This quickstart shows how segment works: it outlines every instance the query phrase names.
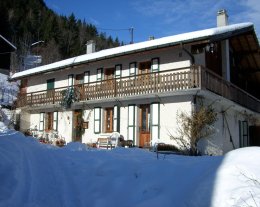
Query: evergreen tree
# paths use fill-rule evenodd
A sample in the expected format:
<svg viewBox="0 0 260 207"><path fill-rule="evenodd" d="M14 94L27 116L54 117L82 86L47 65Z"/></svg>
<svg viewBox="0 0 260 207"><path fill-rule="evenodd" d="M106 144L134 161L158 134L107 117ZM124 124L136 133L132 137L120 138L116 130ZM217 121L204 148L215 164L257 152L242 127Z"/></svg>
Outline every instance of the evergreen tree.
<svg viewBox="0 0 260 207"><path fill-rule="evenodd" d="M120 44L117 37L114 41L111 36L107 37L105 33L98 33L97 28L93 25L85 21L77 20L73 13L67 17L58 15L46 6L43 0L0 0L0 34L4 36L14 44L18 48L17 53L18 58L15 58L16 63L14 65L21 65L22 61L22 58L30 53L37 51L37 55L42 55L44 64L46 64L62 59L84 54L86 50L85 45L88 40L96 40L96 49L99 50L119 46ZM37 47L32 48L31 44L40 40L44 41L44 44L42 44Z"/></svg>

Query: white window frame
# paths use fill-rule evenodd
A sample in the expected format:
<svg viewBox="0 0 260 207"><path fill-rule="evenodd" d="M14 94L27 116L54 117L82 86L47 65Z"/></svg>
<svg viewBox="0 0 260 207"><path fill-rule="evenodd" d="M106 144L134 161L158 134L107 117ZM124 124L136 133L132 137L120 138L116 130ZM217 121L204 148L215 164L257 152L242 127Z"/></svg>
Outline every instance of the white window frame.
<svg viewBox="0 0 260 207"><path fill-rule="evenodd" d="M119 64L115 65L115 78L120 78L122 74L122 64Z"/></svg>
<svg viewBox="0 0 260 207"><path fill-rule="evenodd" d="M133 62L129 64L129 76L135 76L136 75L137 67L136 69L137 63L135 62Z"/></svg>
<svg viewBox="0 0 260 207"><path fill-rule="evenodd" d="M103 68L98 68L97 71L97 81L102 81L103 79Z"/></svg>
<svg viewBox="0 0 260 207"><path fill-rule="evenodd" d="M88 84L90 81L90 71L85 71L84 74L84 84Z"/></svg>
<svg viewBox="0 0 260 207"><path fill-rule="evenodd" d="M159 72L160 68L160 63L159 58L152 58L151 63L151 72Z"/></svg>

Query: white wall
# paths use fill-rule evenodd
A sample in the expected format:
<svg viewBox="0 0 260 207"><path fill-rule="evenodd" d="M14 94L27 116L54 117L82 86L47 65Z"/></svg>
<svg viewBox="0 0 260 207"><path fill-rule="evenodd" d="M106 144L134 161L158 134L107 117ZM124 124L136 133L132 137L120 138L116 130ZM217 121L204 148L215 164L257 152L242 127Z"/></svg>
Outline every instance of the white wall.
<svg viewBox="0 0 260 207"><path fill-rule="evenodd" d="M90 82L96 82L96 77L97 69L100 68L106 69L107 68L114 68L118 64L122 64L122 77L129 76L129 64L136 61L138 69L138 63L147 61L151 61L152 58L159 58L160 64L160 71L175 69L179 68L188 67L191 65L190 58L180 47L175 47L173 48L163 49L156 51L144 52L140 54L135 54L119 57L121 58L115 58L107 60L104 60L87 64L84 64L61 70L52 72L45 74L36 75L28 78L28 84L27 91L28 93L37 91L46 90L47 86L46 81L49 79L55 78L55 88L60 87L64 87L68 86L68 75L73 74L75 79L76 74L81 74L86 71L90 71Z"/></svg>
<svg viewBox="0 0 260 207"><path fill-rule="evenodd" d="M172 140L171 137L174 136L178 136L178 129L179 125L177 117L177 115L181 113L182 112L189 114L187 115L191 114L192 109L192 105L191 101L188 100L184 100L180 102L172 102L161 104L160 105L160 139L157 141L169 144L176 144L176 143L173 138ZM191 100L191 96L190 99Z"/></svg>

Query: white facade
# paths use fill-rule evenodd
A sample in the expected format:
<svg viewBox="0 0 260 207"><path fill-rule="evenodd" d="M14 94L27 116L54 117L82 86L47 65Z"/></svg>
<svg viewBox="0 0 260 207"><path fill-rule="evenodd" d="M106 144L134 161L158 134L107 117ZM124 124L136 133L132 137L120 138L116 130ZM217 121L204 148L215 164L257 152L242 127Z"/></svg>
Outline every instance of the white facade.
<svg viewBox="0 0 260 207"><path fill-rule="evenodd" d="M198 142L201 152L209 154L223 154L235 148L249 145L249 126L260 126L260 117L259 113L226 98L223 89L225 81L231 81L230 72L229 41L225 40L213 43L212 51L207 51L209 41L206 36L204 40L199 39L198 42L192 39L190 43L184 44L177 42L182 37L174 38L174 45L168 42L166 46L148 47L146 51L140 43L140 48L129 46L125 47L129 53L123 53L121 48L112 50L114 55L110 57L107 50L74 58L82 60L76 64L67 64L71 59L66 60L46 66L41 67L49 73L40 72L36 69L16 75L27 79L27 100L31 103L22 109L21 120L21 130L32 128L37 129L41 135L53 129L68 142L79 141L88 144L96 143L98 138L109 137L114 130L118 132L127 140L132 140L135 146L143 147L152 146L157 143L176 144L172 137L177 136L179 124L177 116L183 112L189 115L199 106L197 99L206 106L212 106L217 114L218 118L214 126L217 132L208 139ZM51 93L50 90L64 90L77 84L84 84L84 90L91 88L92 92L82 92L95 96L73 103L67 110L54 100L57 94ZM218 72L215 65L210 73L202 73L200 68L205 68L210 65L209 56L216 58L216 45L222 45L222 55L216 60L221 62ZM97 93L97 88L105 82L105 89L113 86L112 95L102 94L102 90ZM42 99L51 98L47 104L33 106L32 98L34 94L39 103ZM116 94L115 86L119 87L120 96ZM213 72L221 73L210 79ZM125 85L116 85L120 81ZM161 41L146 44L157 44ZM237 27L231 27L233 32ZM227 27L224 31L230 32ZM222 91L217 91L220 86ZM217 30L217 34L223 29ZM86 57L86 62L82 61ZM59 69L54 65L59 65ZM195 66L199 70L194 70ZM135 88L130 87L135 84ZM103 52L106 56L102 57ZM130 47L134 48L132 52ZM248 27L252 25L244 25ZM150 81L147 85L146 81ZM53 71L51 69L53 64Z"/></svg>

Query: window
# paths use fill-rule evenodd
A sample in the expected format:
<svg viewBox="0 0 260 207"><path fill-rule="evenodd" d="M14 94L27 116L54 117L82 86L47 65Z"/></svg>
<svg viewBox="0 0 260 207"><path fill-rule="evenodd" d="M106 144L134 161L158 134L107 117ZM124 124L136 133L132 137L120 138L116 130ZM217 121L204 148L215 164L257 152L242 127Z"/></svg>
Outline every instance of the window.
<svg viewBox="0 0 260 207"><path fill-rule="evenodd" d="M97 81L102 81L103 79L103 68L99 68L98 70L97 68Z"/></svg>
<svg viewBox="0 0 260 207"><path fill-rule="evenodd" d="M72 74L70 75L68 75L68 85L69 87L73 86L74 82L73 78L74 80L74 75Z"/></svg>
<svg viewBox="0 0 260 207"><path fill-rule="evenodd" d="M44 117L45 113L40 113L40 118L39 127L39 131L43 131L44 129Z"/></svg>
<svg viewBox="0 0 260 207"><path fill-rule="evenodd" d="M89 83L90 81L90 71L86 71L85 73L84 71L84 83Z"/></svg>
<svg viewBox="0 0 260 207"><path fill-rule="evenodd" d="M94 108L94 133L96 134L101 132L101 108Z"/></svg>
<svg viewBox="0 0 260 207"><path fill-rule="evenodd" d="M159 70L159 58L153 58L151 62L152 62L151 68L151 72L158 72Z"/></svg>
<svg viewBox="0 0 260 207"><path fill-rule="evenodd" d="M130 63L129 66L129 76L133 76L136 75L136 62L132 62L134 63Z"/></svg>
<svg viewBox="0 0 260 207"><path fill-rule="evenodd" d="M195 45L192 45L191 48L191 53L194 54L199 54L204 52L204 49L206 45L204 44L199 44Z"/></svg>
<svg viewBox="0 0 260 207"><path fill-rule="evenodd" d="M122 74L122 66L123 65L119 64L115 66L115 78L120 78Z"/></svg>
<svg viewBox="0 0 260 207"><path fill-rule="evenodd" d="M84 73L80 74L77 74L75 77L75 85L80 85L84 83Z"/></svg>
<svg viewBox="0 0 260 207"><path fill-rule="evenodd" d="M54 87L55 79L54 78L52 79L48 79L47 82L47 90L51 90L55 88Z"/></svg>
<svg viewBox="0 0 260 207"><path fill-rule="evenodd" d="M114 113L114 109L112 108L106 108L105 111L105 131L106 133L113 132L113 127Z"/></svg>
<svg viewBox="0 0 260 207"><path fill-rule="evenodd" d="M57 131L58 129L58 112L49 112L47 113L40 113L40 125L39 130L42 131L45 129L47 131L53 130Z"/></svg>
<svg viewBox="0 0 260 207"><path fill-rule="evenodd" d="M249 146L249 142L248 127L248 122L246 121L239 121L239 131L240 141L239 143L240 147L244 147Z"/></svg>

